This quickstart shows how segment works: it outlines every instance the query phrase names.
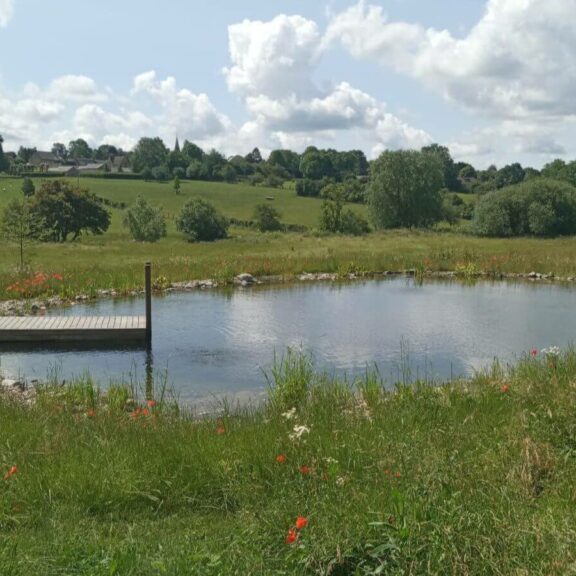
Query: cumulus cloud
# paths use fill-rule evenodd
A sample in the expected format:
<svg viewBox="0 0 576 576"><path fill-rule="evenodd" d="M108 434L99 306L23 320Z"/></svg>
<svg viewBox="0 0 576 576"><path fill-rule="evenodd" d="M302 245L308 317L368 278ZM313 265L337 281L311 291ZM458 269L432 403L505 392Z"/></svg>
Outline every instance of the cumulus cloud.
<svg viewBox="0 0 576 576"><path fill-rule="evenodd" d="M576 21L576 0L489 0L482 18L464 38L456 38L449 32L404 22L390 22L380 6L368 5L362 0L358 4L333 17L324 39L325 46L339 41L356 58L373 59L390 68L417 78L449 99L467 108L497 117L520 118L538 116L551 119L576 114L576 101L573 97L576 87L576 36L573 32Z"/></svg>
<svg viewBox="0 0 576 576"><path fill-rule="evenodd" d="M5 27L8 23L12 17L14 9L14 0L0 0L0 27Z"/></svg>
<svg viewBox="0 0 576 576"><path fill-rule="evenodd" d="M187 89L177 89L175 77L169 77L163 80L157 80L155 71L149 71L134 77L132 94L145 93L153 97L160 105L164 112L160 119L171 132L171 137L176 134L193 139L201 140L215 136L227 130L231 125L230 120L224 115L218 112L206 94L196 94Z"/></svg>
<svg viewBox="0 0 576 576"><path fill-rule="evenodd" d="M104 101L108 99L107 95L99 91L96 83L93 79L83 75L66 75L55 79L51 83L48 90L49 96L60 101L64 100L74 102L100 101Z"/></svg>
<svg viewBox="0 0 576 576"><path fill-rule="evenodd" d="M229 48L231 64L224 72L229 89L241 97L255 124L268 131L270 140L301 149L315 140L334 140L337 131L364 131L366 141L381 147L418 147L432 140L424 131L413 128L388 112L382 102L343 81L327 89L321 89L314 81L314 73L327 47L316 23L299 16L281 15L267 22L245 20L241 23L229 27ZM142 77L140 84L150 83L149 77Z"/></svg>

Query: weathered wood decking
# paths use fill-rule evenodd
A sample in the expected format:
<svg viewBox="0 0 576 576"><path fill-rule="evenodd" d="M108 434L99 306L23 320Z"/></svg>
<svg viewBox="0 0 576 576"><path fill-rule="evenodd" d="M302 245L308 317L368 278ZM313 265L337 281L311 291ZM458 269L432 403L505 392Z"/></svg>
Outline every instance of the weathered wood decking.
<svg viewBox="0 0 576 576"><path fill-rule="evenodd" d="M27 317L0 317L0 342L91 342L144 341L147 336L147 325L145 316L120 316L92 317L68 316L64 317L52 316L29 316Z"/></svg>

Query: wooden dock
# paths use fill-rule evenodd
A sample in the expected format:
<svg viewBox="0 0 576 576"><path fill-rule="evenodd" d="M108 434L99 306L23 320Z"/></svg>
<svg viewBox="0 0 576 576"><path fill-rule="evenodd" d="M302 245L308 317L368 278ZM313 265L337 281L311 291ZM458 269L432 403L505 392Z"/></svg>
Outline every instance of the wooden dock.
<svg viewBox="0 0 576 576"><path fill-rule="evenodd" d="M104 317L68 316L29 316L27 317L0 317L0 342L4 343L41 342L125 342L144 341L147 337L147 325L145 316L108 316Z"/></svg>
<svg viewBox="0 0 576 576"><path fill-rule="evenodd" d="M90 342L110 345L121 342L146 342L147 346L151 346L152 336L152 324L151 301L152 296L151 263L145 263L145 316L38 316L0 317L0 343L30 343L35 342L44 344L65 342L76 343L83 343Z"/></svg>

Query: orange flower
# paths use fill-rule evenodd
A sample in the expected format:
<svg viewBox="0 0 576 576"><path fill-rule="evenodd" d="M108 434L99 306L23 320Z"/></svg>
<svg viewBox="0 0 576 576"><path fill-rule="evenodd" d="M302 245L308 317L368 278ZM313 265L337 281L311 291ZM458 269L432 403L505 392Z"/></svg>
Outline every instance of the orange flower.
<svg viewBox="0 0 576 576"><path fill-rule="evenodd" d="M216 431L216 432L218 435L222 435L226 433L226 431L224 427L218 427Z"/></svg>
<svg viewBox="0 0 576 576"><path fill-rule="evenodd" d="M291 527L288 531L288 535L286 537L286 541L285 539L286 544L291 544L295 542L297 540L298 536L297 532L293 529Z"/></svg>
<svg viewBox="0 0 576 576"><path fill-rule="evenodd" d="M311 468L307 466L301 466L299 469L300 473L304 475L307 475L311 473Z"/></svg>
<svg viewBox="0 0 576 576"><path fill-rule="evenodd" d="M508 393L510 389L509 385L508 384L504 384L501 389L502 393Z"/></svg>
<svg viewBox="0 0 576 576"><path fill-rule="evenodd" d="M149 416L150 414L149 410L146 408L145 407L142 411L142 415L145 416Z"/></svg>
<svg viewBox="0 0 576 576"><path fill-rule="evenodd" d="M300 530L307 526L308 522L307 518L300 516L296 519L295 525L296 529Z"/></svg>
<svg viewBox="0 0 576 576"><path fill-rule="evenodd" d="M153 408L158 403L155 400L151 399L147 401L147 405L149 408Z"/></svg>
<svg viewBox="0 0 576 576"><path fill-rule="evenodd" d="M13 465L10 469L4 476L4 480L7 480L15 474L17 473L17 466Z"/></svg>
<svg viewBox="0 0 576 576"><path fill-rule="evenodd" d="M390 474L390 470L389 469L385 469L383 473L386 475L389 475Z"/></svg>
<svg viewBox="0 0 576 576"><path fill-rule="evenodd" d="M401 473L400 472L396 472L395 474L395 478L399 478L401 477Z"/></svg>
<svg viewBox="0 0 576 576"><path fill-rule="evenodd" d="M93 409L89 409L87 412L87 416L88 418L92 418L95 417L95 410Z"/></svg>
<svg viewBox="0 0 576 576"><path fill-rule="evenodd" d="M282 464L286 462L286 456L282 454L276 457L276 462L280 464Z"/></svg>
<svg viewBox="0 0 576 576"><path fill-rule="evenodd" d="M59 281L62 281L63 280L63 276L59 274L55 274L54 273L53 278Z"/></svg>
<svg viewBox="0 0 576 576"><path fill-rule="evenodd" d="M131 417L135 419L137 419L141 412L141 408L139 407L138 407L131 413Z"/></svg>

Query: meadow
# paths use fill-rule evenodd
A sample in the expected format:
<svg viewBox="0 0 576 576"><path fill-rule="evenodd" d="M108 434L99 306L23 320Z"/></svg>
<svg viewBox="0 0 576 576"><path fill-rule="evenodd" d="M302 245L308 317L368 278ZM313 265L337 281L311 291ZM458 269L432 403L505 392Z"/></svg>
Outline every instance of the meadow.
<svg viewBox="0 0 576 576"><path fill-rule="evenodd" d="M77 241L63 244L29 244L25 249L29 270L62 275L65 280L56 287L64 297L79 294L94 295L98 289L115 289L121 293L141 288L143 262L152 261L156 277L164 277L170 282L209 278L229 283L238 273L248 272L257 276L274 275L289 277L305 272L330 272L345 275L351 272L362 274L392 270L451 271L460 269L471 275L483 271L497 278L500 274L536 272L576 277L576 263L573 257L575 243L572 238L543 239L492 239L476 238L453 229L421 231L405 230L372 233L364 237L328 236L315 233L321 208L321 199L296 197L294 190L257 188L245 185L203 182L182 182L182 194L175 195L171 183L112 180L83 178L78 181L98 195L118 203L132 204L139 193L156 206L162 206L168 218L168 237L155 244L135 243L122 225L122 210L112 207L112 225L103 236L85 236ZM307 227L306 232L260 233L249 227L232 226L229 239L212 243L189 244L175 229L173 218L183 204L194 195L210 201L228 217L243 220L251 219L256 205L266 201L281 211L283 223ZM17 246L4 241L0 246L0 299L10 299L19 295L5 289L19 279ZM0 210L11 198L20 197L21 180L5 178L0 181ZM366 206L350 205L352 209L366 215Z"/></svg>
<svg viewBox="0 0 576 576"><path fill-rule="evenodd" d="M368 373L355 387L315 372L306 357L289 355L274 369L268 405L258 408L220 406L219 418L198 419L169 403L149 398L133 402L134 393L118 385L101 396L88 380L54 388L48 385L39 392L36 404L27 408L0 395L0 565L3 576L67 574L97 576L300 574L347 575L390 574L564 575L576 573L576 429L573 416L576 405L576 352L559 355L534 351L506 370L497 365L475 378L434 387L424 383L385 392L376 374Z"/></svg>

